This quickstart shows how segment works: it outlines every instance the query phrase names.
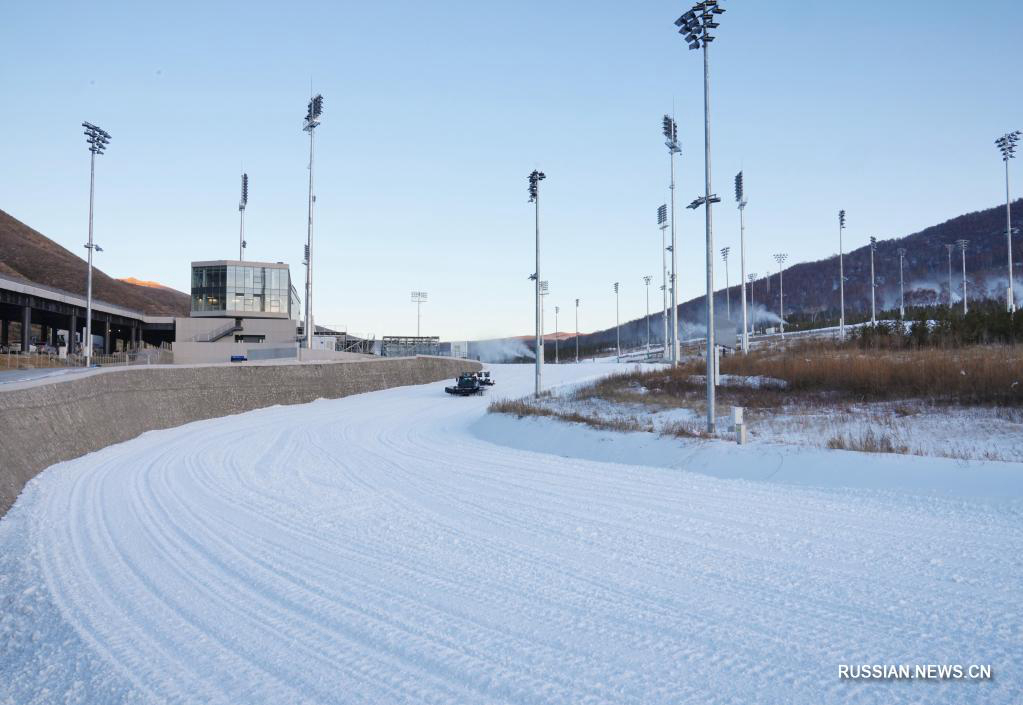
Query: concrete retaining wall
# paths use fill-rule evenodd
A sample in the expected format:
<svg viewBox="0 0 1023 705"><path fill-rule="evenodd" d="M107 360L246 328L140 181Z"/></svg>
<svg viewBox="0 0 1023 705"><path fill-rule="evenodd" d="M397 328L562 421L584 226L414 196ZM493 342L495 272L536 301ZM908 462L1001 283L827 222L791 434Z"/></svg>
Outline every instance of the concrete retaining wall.
<svg viewBox="0 0 1023 705"><path fill-rule="evenodd" d="M477 362L445 358L423 357L313 364L246 364L233 366L159 367L126 368L0 391L0 516L6 513L28 480L49 466L130 439L148 430L168 428L199 420L234 414L274 405L307 403L319 398L335 398L399 386L421 384L455 377L459 372L481 369Z"/></svg>

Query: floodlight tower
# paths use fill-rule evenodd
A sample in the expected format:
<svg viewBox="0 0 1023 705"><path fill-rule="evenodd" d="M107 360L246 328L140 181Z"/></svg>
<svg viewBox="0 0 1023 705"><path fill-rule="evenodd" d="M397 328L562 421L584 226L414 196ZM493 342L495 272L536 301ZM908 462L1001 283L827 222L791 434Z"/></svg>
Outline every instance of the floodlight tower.
<svg viewBox="0 0 1023 705"><path fill-rule="evenodd" d="M577 364L579 361L579 331L578 316L580 299L576 297L575 302L575 360Z"/></svg>
<svg viewBox="0 0 1023 705"><path fill-rule="evenodd" d="M671 297L671 360L672 366L678 366L680 354L678 335L678 315L677 254L675 204L675 155L682 153L677 138L677 125L673 116L664 115L662 122L662 132L665 138L665 145L668 149L670 162L671 246L671 273L670 277Z"/></svg>
<svg viewBox="0 0 1023 705"><path fill-rule="evenodd" d="M540 397L542 385L543 343L541 327L542 325L540 265L540 199L539 182L545 179L545 173L535 170L527 177L528 183L529 202L534 203L535 209L535 271L531 278L535 280L535 320L536 326L535 343L536 347L535 376L535 396Z"/></svg>
<svg viewBox="0 0 1023 705"><path fill-rule="evenodd" d="M105 130L88 122L82 122L90 152L90 187L88 233L88 241L85 246L88 251L87 298L85 355L85 367L91 366L92 350L92 287L93 251L103 251L93 240L95 165L96 156L104 153L111 137ZM69 331L69 346L73 345L73 331ZM27 332L22 330L23 339L28 339Z"/></svg>
<svg viewBox="0 0 1023 705"><path fill-rule="evenodd" d="M616 301L616 345L618 362L621 357L620 332L619 300L619 282L614 282L614 289Z"/></svg>
<svg viewBox="0 0 1023 705"><path fill-rule="evenodd" d="M421 304L428 301L428 292L422 291L411 291L411 302L416 303L417 305L417 338L421 336L421 330L420 326L421 318Z"/></svg>
<svg viewBox="0 0 1023 705"><path fill-rule="evenodd" d="M730 305L729 274L728 269L728 258L730 251L730 247L725 247L720 250L726 269L726 310L728 319L731 320Z"/></svg>
<svg viewBox="0 0 1023 705"><path fill-rule="evenodd" d="M842 237L846 224L845 209L839 211L839 237L840 251L839 255L840 269L840 336L843 340L845 336L844 294L844 263Z"/></svg>
<svg viewBox="0 0 1023 705"><path fill-rule="evenodd" d="M748 274L750 294L750 335L755 334L755 314L754 291L754 282L757 276L756 272Z"/></svg>
<svg viewBox="0 0 1023 705"><path fill-rule="evenodd" d="M244 261L244 252L247 246L247 242L244 238L244 222L245 210L247 205L248 195L248 178L247 173L243 173L241 179L241 195L239 203L240 221L239 250L239 261Z"/></svg>
<svg viewBox="0 0 1023 705"><path fill-rule="evenodd" d="M744 233L744 210L747 204L744 194L744 183L743 172L741 171L735 176L735 197L740 216L740 263L741 269L740 276L742 312L742 349L744 354L749 352L749 343L747 313L746 290L745 286L746 278L746 253Z"/></svg>
<svg viewBox="0 0 1023 705"><path fill-rule="evenodd" d="M649 287L652 277L648 275L643 277L644 282L646 286L646 317L647 339L646 349L649 356L650 351L650 322L649 299Z"/></svg>
<svg viewBox="0 0 1023 705"><path fill-rule="evenodd" d="M952 254L955 248L955 243L949 243L945 245L948 256L948 286L949 292L948 297L949 307L951 310L952 304Z"/></svg>
<svg viewBox="0 0 1023 705"><path fill-rule="evenodd" d="M877 241L876 237L872 236L869 239L871 274L871 322L872 326L876 326L876 308L875 287L876 283L874 263L874 256L876 251Z"/></svg>
<svg viewBox="0 0 1023 705"><path fill-rule="evenodd" d="M725 11L718 4L718 0L703 0L695 5L674 22L691 50L703 49L704 87L705 176L705 192L704 196L706 233L707 319L706 379L707 395L707 429L710 434L715 432L715 369L714 312L713 237L712 204L721 200L712 194L711 177L709 44L715 39L711 32L719 26L716 18Z"/></svg>
<svg viewBox="0 0 1023 705"><path fill-rule="evenodd" d="M555 364L559 364L559 335L558 316L560 311L560 307L556 305L555 308L555 329L554 333L555 337Z"/></svg>
<svg viewBox="0 0 1023 705"><path fill-rule="evenodd" d="M1008 263L1007 309L1010 313L1015 310L1013 284L1012 238L1011 213L1011 205L1009 183L1009 159L1014 158L1016 145L1020 138L1021 132L1017 130L1005 134L994 142L1001 152L1005 168L1006 198L1006 228Z"/></svg>
<svg viewBox="0 0 1023 705"><path fill-rule="evenodd" d="M310 142L308 204L307 237L306 249L305 316L305 328L304 333L306 350L312 348L314 328L312 297L313 285L313 244L314 222L314 207L316 199L314 192L314 129L319 125L323 107L323 100L322 95L317 94L308 103L303 129L309 133Z"/></svg>
<svg viewBox="0 0 1023 705"><path fill-rule="evenodd" d="M900 318L905 319L904 285L903 271L904 269L904 259L907 252L906 248L898 248L897 253L899 257L900 277Z"/></svg>
<svg viewBox="0 0 1023 705"><path fill-rule="evenodd" d="M666 259L667 255L665 232L668 226L667 217L667 205L663 204L657 208L657 218L658 226L661 231L662 239L662 287L661 285L663 304L662 318L663 328L663 348L662 357L667 357L669 340L668 331L668 271Z"/></svg>
<svg viewBox="0 0 1023 705"><path fill-rule="evenodd" d="M788 257L787 253L775 253L774 258L778 265L779 269L779 308L780 328L782 337L784 337L784 316L783 293L783 266Z"/></svg>
<svg viewBox="0 0 1023 705"><path fill-rule="evenodd" d="M961 251L962 255L963 299L963 314L967 314L967 288L966 269L965 254L969 241L966 239L960 239L956 241L956 243Z"/></svg>

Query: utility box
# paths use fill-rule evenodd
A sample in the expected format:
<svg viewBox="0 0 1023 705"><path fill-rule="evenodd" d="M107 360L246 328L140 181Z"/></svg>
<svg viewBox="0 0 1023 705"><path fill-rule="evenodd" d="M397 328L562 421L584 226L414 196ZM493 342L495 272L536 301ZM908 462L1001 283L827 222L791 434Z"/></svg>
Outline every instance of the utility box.
<svg viewBox="0 0 1023 705"><path fill-rule="evenodd" d="M736 434L736 442L741 445L746 443L747 439L746 434L746 426L744 422L744 407L732 407L732 412L733 428Z"/></svg>

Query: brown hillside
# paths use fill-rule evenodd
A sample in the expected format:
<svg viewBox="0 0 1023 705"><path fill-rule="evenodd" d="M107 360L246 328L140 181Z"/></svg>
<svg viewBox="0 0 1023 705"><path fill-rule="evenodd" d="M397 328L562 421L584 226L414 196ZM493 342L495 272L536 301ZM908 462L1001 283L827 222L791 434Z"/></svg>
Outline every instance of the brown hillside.
<svg viewBox="0 0 1023 705"><path fill-rule="evenodd" d="M0 275L23 279L30 282L84 296L87 276L87 262L0 209ZM188 316L190 306L189 295L167 287L141 286L111 278L94 266L93 273L93 292L95 297L104 302L140 311L150 315Z"/></svg>

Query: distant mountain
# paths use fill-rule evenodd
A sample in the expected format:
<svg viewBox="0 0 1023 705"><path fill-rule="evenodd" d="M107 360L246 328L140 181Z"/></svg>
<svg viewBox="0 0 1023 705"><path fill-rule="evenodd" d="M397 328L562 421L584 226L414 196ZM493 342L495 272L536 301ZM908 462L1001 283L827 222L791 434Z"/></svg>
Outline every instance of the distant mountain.
<svg viewBox="0 0 1023 705"><path fill-rule="evenodd" d="M85 296L88 265L86 261L0 209L0 276L18 279L80 295ZM189 316L190 298L188 294L150 282L138 282L134 279L120 280L110 277L94 266L93 271L93 294L96 299L112 304L158 316Z"/></svg>

